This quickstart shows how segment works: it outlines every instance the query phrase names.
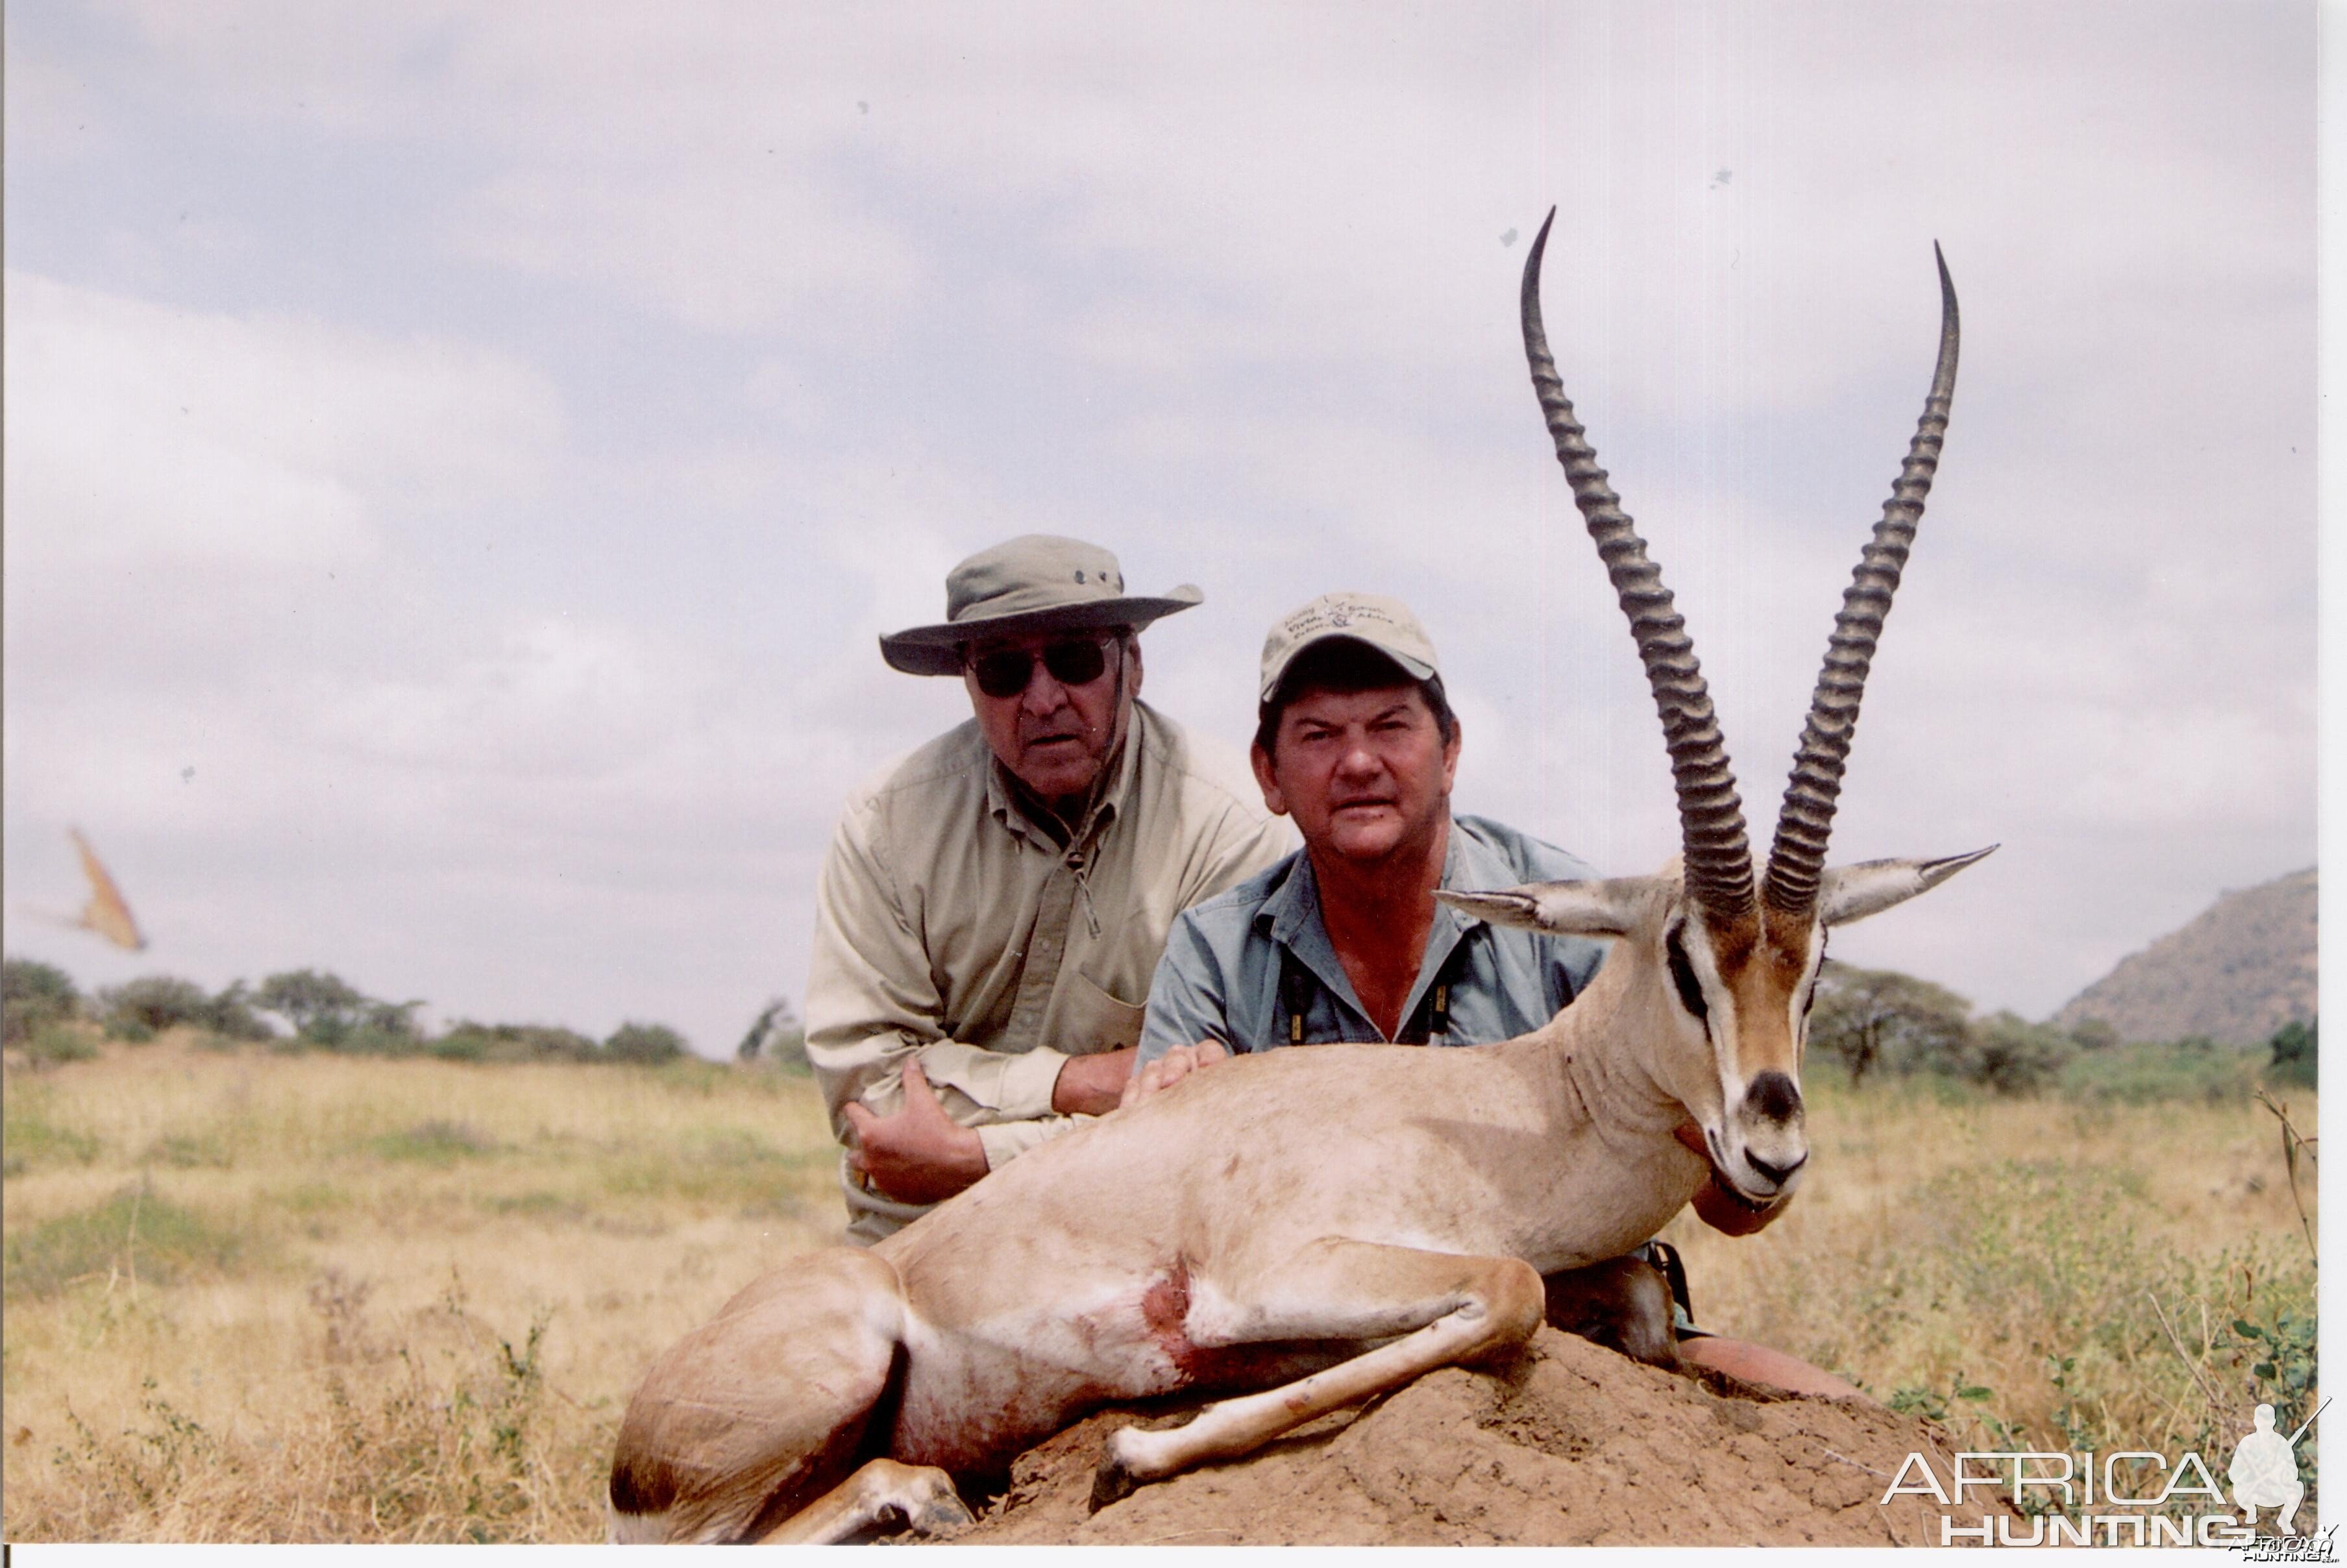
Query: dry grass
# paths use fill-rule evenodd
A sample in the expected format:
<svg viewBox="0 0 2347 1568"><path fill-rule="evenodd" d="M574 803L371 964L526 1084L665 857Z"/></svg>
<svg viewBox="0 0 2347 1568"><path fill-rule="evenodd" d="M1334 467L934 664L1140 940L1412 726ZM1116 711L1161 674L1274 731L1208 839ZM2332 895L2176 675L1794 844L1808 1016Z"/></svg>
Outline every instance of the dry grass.
<svg viewBox="0 0 2347 1568"><path fill-rule="evenodd" d="M837 1234L833 1150L811 1084L693 1062L661 1070L228 1054L170 1039L6 1078L5 1119L5 1535L13 1540L555 1542L599 1539L602 1475L623 1403L650 1358L760 1270ZM2221 1342L2230 1317L2311 1312L2311 1272L2270 1116L2254 1107L1939 1103L1890 1091L1858 1096L1821 1090L1811 1117L1819 1142L1815 1185L1777 1227L1743 1244L1678 1225L1705 1322L1788 1348L1960 1422L2112 1433L2132 1447L2179 1446L2242 1403L2251 1380ZM2159 1329L2147 1291L2173 1322L2207 1388ZM2292 1113L2311 1128L2311 1095Z"/></svg>
<svg viewBox="0 0 2347 1568"><path fill-rule="evenodd" d="M575 1541L597 1539L611 1433L642 1367L757 1271L837 1234L833 1152L818 1102L805 1081L693 1063L657 1070L221 1054L171 1039L39 1072L10 1071L5 1097L5 1532L8 1538L206 1541Z"/></svg>

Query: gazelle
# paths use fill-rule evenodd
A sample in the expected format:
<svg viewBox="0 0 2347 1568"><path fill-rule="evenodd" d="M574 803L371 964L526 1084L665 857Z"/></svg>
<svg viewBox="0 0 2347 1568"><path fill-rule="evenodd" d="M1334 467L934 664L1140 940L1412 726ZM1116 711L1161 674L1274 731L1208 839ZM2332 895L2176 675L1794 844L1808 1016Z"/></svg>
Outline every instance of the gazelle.
<svg viewBox="0 0 2347 1568"><path fill-rule="evenodd" d="M1243 1453L1317 1415L1443 1365L1501 1352L1528 1337L1543 1316L1542 1275L1615 1257L1656 1233L1707 1180L1706 1161L1674 1138L1682 1122L1699 1124L1718 1177L1756 1204L1790 1194L1809 1157L1798 1070L1826 930L1920 894L1986 853L1826 869L1823 855L1863 682L1937 460L1958 358L1956 300L1942 262L1942 336L1925 413L1839 615L1763 880L1757 883L1724 745L1684 626L1562 393L1537 302L1546 223L1526 261L1521 311L1532 380L1570 485L1630 620L1660 712L1677 784L1684 850L1680 868L1659 876L1442 897L1493 922L1616 940L1586 993L1535 1033L1493 1046L1430 1050L1340 1044L1238 1057L1023 1156L870 1250L825 1249L760 1277L654 1364L623 1419L609 1487L613 1539L835 1541L895 1511L931 1532L969 1519L948 1473L998 1471L1020 1450L1097 1404L1193 1389L1235 1392L1178 1429L1116 1431L1102 1464L1096 1501L1208 1459Z"/></svg>

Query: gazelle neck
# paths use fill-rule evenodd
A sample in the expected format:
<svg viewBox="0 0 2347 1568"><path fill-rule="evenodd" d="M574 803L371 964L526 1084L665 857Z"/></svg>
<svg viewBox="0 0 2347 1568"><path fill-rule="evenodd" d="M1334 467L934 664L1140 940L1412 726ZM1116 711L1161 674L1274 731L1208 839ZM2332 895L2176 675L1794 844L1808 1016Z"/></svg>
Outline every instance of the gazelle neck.
<svg viewBox="0 0 2347 1568"><path fill-rule="evenodd" d="M1666 1005L1661 995L1641 996L1638 990L1654 986L1657 979L1629 951L1610 953L1588 989L1536 1033L1563 1100L1555 1114L1564 1122L1585 1119L1603 1143L1624 1152L1645 1146L1689 1118L1689 1112L1654 1068L1657 1049L1667 1049L1665 1039L1629 1021L1640 1018L1663 1020Z"/></svg>

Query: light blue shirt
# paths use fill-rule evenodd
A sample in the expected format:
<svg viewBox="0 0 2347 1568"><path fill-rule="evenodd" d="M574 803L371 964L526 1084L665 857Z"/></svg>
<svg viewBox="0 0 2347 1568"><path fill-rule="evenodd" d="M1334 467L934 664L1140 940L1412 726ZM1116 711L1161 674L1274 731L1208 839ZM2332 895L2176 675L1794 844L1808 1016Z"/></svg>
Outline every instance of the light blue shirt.
<svg viewBox="0 0 2347 1568"><path fill-rule="evenodd" d="M1175 1045L1214 1039L1236 1053L1294 1043L1377 1042L1386 1039L1362 1008L1327 934L1308 853L1298 851L1273 867L1187 910L1176 920L1153 980L1140 1041L1140 1062L1156 1060ZM1500 927L1438 904L1418 977L1403 1009L1399 1040L1446 1045L1484 1044L1513 1038L1542 1026L1586 987L1606 949L1591 939ZM1460 815L1453 819L1440 886L1460 891L1500 890L1532 882L1594 878L1591 867L1563 850L1484 818Z"/></svg>

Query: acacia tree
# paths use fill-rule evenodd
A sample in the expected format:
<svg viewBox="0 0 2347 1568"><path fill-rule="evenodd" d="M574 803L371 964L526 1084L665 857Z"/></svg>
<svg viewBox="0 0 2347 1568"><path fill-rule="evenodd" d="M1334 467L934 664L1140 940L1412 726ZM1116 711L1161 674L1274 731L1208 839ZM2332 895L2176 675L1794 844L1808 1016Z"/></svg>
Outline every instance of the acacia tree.
<svg viewBox="0 0 2347 1568"><path fill-rule="evenodd" d="M744 1062L762 1062L793 1071L809 1071L804 1047L804 1028L787 998L775 997L757 1017L736 1048L737 1059Z"/></svg>
<svg viewBox="0 0 2347 1568"><path fill-rule="evenodd" d="M330 1042L347 1033L369 999L336 976L306 968L267 976L251 997L251 1005L286 1019L299 1035L313 1040Z"/></svg>
<svg viewBox="0 0 2347 1568"><path fill-rule="evenodd" d="M1866 969L1829 960L1821 971L1810 1022L1809 1043L1843 1061L1854 1084L1875 1068L1906 1071L1935 1061L1952 1062L1966 1046L1972 1004L1945 988L1896 971Z"/></svg>

